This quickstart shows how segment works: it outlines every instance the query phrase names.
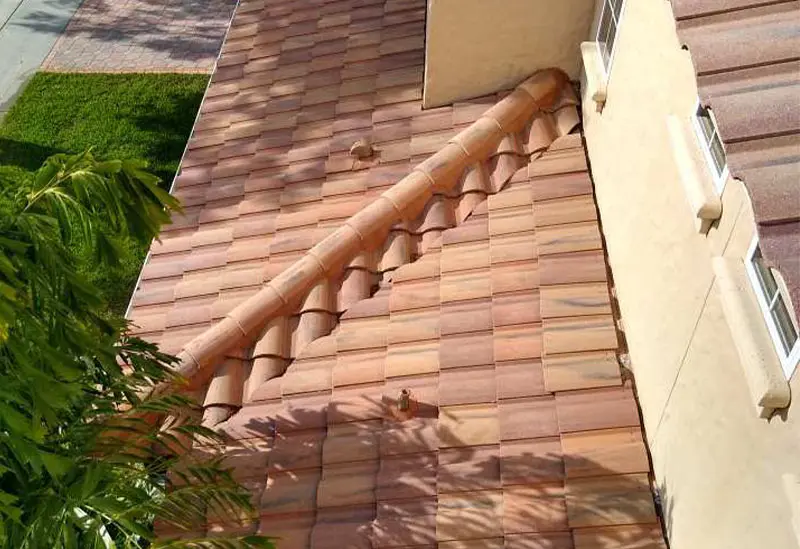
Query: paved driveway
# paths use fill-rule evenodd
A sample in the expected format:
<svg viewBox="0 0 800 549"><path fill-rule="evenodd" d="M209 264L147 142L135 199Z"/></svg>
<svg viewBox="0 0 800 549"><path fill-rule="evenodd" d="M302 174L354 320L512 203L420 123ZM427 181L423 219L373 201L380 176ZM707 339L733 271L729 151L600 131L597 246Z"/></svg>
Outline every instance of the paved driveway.
<svg viewBox="0 0 800 549"><path fill-rule="evenodd" d="M76 72L211 72L237 0L85 0L43 64L43 70Z"/></svg>

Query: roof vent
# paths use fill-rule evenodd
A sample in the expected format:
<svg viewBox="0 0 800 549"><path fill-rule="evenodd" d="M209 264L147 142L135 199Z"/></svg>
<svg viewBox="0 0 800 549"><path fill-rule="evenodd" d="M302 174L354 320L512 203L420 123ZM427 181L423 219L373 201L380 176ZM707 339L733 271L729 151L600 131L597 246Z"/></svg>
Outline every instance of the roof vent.
<svg viewBox="0 0 800 549"><path fill-rule="evenodd" d="M396 400L389 407L390 412L394 419L398 421L406 421L416 416L419 409L419 404L414 398L410 390L406 388L402 388Z"/></svg>
<svg viewBox="0 0 800 549"><path fill-rule="evenodd" d="M410 391L407 389L401 389L399 397L397 401L397 407L399 411L404 412L408 412L411 407L411 402Z"/></svg>
<svg viewBox="0 0 800 549"><path fill-rule="evenodd" d="M367 139L359 139L351 146L350 151L350 155L359 160L364 160L372 157L374 153L374 149L370 143Z"/></svg>

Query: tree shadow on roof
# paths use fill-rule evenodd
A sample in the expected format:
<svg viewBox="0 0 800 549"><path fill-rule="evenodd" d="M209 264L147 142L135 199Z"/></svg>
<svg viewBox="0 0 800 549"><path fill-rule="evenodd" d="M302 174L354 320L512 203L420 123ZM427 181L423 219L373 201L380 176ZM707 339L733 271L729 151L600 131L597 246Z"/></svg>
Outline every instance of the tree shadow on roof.
<svg viewBox="0 0 800 549"><path fill-rule="evenodd" d="M327 417L344 419L335 401L327 404L323 395L318 406L295 406L289 414L280 403L246 407L219 427L231 438L228 444L211 451L224 453L226 462L253 493L253 502L260 514L237 522L220 523L210 516L204 531L208 534L255 533L278 536L278 549L324 549L434 546L439 542L451 540L483 540L482 548L493 549L513 545L568 549L583 547L627 547L639 549L666 548L653 500L650 479L646 473L628 474L578 455L563 455L558 451L502 453L500 446L458 446L458 434L445 429L437 420L438 406L420 405L420 417L398 422L389 409L398 401L373 398L371 404L388 412L381 418L352 417L350 422L327 425ZM449 448L438 448L439 440L457 441ZM338 462L343 453L355 460ZM343 499L331 499L331 490ZM346 473L336 480L337 470Z"/></svg>

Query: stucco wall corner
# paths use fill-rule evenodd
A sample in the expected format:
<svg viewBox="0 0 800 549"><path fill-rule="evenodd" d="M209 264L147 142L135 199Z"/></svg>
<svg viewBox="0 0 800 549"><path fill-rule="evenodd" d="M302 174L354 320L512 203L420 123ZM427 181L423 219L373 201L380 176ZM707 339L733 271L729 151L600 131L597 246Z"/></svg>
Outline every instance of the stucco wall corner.
<svg viewBox="0 0 800 549"><path fill-rule="evenodd" d="M563 69L571 79L578 79L580 72L579 45L589 34L596 0L562 0L558 2L547 2L543 0L505 0L501 2L492 2L485 0L428 0L427 6L423 107L427 109L493 93L501 89L511 88L536 70L552 67Z"/></svg>
<svg viewBox="0 0 800 549"><path fill-rule="evenodd" d="M717 257L712 261L725 317L732 333L735 346L739 356L755 407L761 417L769 417L775 409L785 408L790 403L790 389L763 323L760 311L750 289L744 265L740 259Z"/></svg>

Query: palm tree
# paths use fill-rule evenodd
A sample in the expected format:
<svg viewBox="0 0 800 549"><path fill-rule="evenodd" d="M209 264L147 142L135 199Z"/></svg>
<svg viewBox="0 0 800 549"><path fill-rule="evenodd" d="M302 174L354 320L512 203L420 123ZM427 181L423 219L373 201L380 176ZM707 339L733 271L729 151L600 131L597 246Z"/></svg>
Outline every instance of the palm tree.
<svg viewBox="0 0 800 549"><path fill-rule="evenodd" d="M211 512L232 518L254 513L249 493L236 483L219 459L201 461L190 456L193 444L219 444L217 434L199 425L194 403L176 392L144 397L155 384L180 383L170 371L175 359L158 351L155 346L129 335L126 322L109 314L98 290L82 275L75 249L89 247L94 253L97 268L113 267L120 257L119 237L149 243L180 205L138 161L99 161L89 151L73 156L60 154L49 158L13 201L0 205L0 545L15 548L274 547L268 538L253 535L235 538L191 539L190 533ZM156 517L173 531L186 533L170 540L157 538L152 525Z"/></svg>

